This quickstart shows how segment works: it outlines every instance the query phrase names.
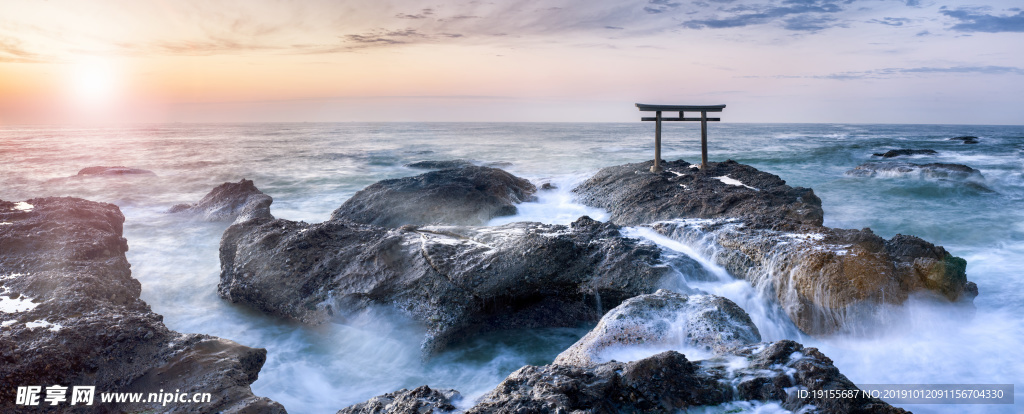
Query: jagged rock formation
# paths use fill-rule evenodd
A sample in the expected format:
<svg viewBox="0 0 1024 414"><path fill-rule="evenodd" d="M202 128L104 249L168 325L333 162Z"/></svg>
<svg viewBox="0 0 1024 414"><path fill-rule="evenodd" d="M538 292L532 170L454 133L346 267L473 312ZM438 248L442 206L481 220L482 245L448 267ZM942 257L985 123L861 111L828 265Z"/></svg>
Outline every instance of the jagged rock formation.
<svg viewBox="0 0 1024 414"><path fill-rule="evenodd" d="M243 179L236 183L224 183L216 187L203 197L199 202L191 204L179 204L172 207L168 212L195 215L207 221L231 221L235 219L251 198L269 197L255 187L254 181Z"/></svg>
<svg viewBox="0 0 1024 414"><path fill-rule="evenodd" d="M390 229L336 218L316 225L272 218L269 197L247 205L235 223L225 231L221 243L221 280L218 293L228 300L305 323L318 324L380 305L399 310L429 328L423 346L426 353L437 351L456 339L481 331L548 326L573 326L582 321L596 321L601 315L600 303L611 307L630 297L656 291L669 268L661 264L659 248L620 236L618 227L583 217L569 226L534 223L516 223L494 227L433 226Z"/></svg>
<svg viewBox="0 0 1024 414"><path fill-rule="evenodd" d="M829 334L837 332L862 332L885 327L894 319L886 316L887 305L900 305L914 292L926 292L972 309L971 302L977 294L977 286L966 280L964 260L953 256L942 248L912 236L897 236L887 241L868 230L846 230L823 227L820 202L810 189L791 188L776 176L731 162L710 163L708 171L699 171L683 161L665 163L665 173L647 173L650 162L607 168L573 190L584 204L611 209L615 224L641 224L662 221L651 225L656 231L700 249L734 275L770 292L798 327L808 334Z"/></svg>
<svg viewBox="0 0 1024 414"><path fill-rule="evenodd" d="M700 170L699 166L680 160L663 163L663 173L646 173L653 161L604 168L573 191L580 203L606 209L612 214L611 221L620 225L635 225L679 218L743 218L750 221L770 224L784 220L802 224L822 225L823 216L821 202L811 189L789 186L779 177L730 160L722 163L709 163L707 172Z"/></svg>
<svg viewBox="0 0 1024 414"><path fill-rule="evenodd" d="M177 333L168 329L146 303L139 298L141 286L131 275L125 253L129 247L121 232L124 218L117 206L72 198L38 198L16 203L0 201L0 378L0 412L62 411L67 412L249 412L284 413L282 406L266 398L253 396L250 388L266 358L266 350L246 347L231 341L206 335ZM146 403L102 404L99 399L102 392L124 392L157 393L160 389L188 394L211 393L209 404ZM37 406L15 405L15 392L19 386L49 386L56 385L68 386L68 401L55 407L45 404ZM70 386L95 386L94 406L70 407Z"/></svg>
<svg viewBox="0 0 1024 414"><path fill-rule="evenodd" d="M559 365L526 366L514 372L465 412L469 414L498 413L555 413L562 412L619 413L626 412L673 413L693 407L714 406L732 401L778 401L787 410L829 413L907 413L878 399L854 393L858 388L835 367L830 359L814 348L807 348L793 341L784 340L771 343L745 346L728 355L695 362L674 351L668 351L646 358L629 362L608 362L592 366ZM408 413L407 406L392 405L393 409L374 411L345 411L341 412ZM851 398L827 398L825 392L850 391ZM442 399L432 403L431 408L450 405L451 401ZM363 407L378 399L391 399L391 393L353 407ZM446 412L435 408L435 413Z"/></svg>
<svg viewBox="0 0 1024 414"><path fill-rule="evenodd" d="M411 390L405 389L375 397L367 401L339 410L337 414L373 414L396 413L420 414L453 412L456 408L452 403L462 398L458 391L449 389L436 390L424 385Z"/></svg>

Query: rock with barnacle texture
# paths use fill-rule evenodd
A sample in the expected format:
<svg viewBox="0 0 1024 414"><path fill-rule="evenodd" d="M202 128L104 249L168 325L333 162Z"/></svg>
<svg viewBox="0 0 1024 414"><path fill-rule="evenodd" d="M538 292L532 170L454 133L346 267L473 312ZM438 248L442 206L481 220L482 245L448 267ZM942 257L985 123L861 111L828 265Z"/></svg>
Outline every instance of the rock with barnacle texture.
<svg viewBox="0 0 1024 414"><path fill-rule="evenodd" d="M54 407L47 404L36 406L15 405L15 391L22 386L95 386L95 405L77 410L64 403L56 409L68 412L117 411L132 412L240 413L245 412L284 413L283 407L269 399L254 396L250 388L266 358L266 351L208 335L172 332L140 297L141 285L132 275L125 254L129 247L121 232L124 218L117 206L74 198L38 198L16 203L0 201L0 299L4 305L0 317L0 412L50 412ZM126 392L155 393L162 389L179 391L186 394L209 393L212 398L208 403L189 404L133 403L110 405L99 402L100 392Z"/></svg>
<svg viewBox="0 0 1024 414"><path fill-rule="evenodd" d="M768 225L783 221L821 226L823 218L822 202L811 189L789 186L779 177L733 161L708 163L708 170L681 160L661 163L664 170L660 173L648 172L653 161L604 168L572 191L580 203L606 209L611 213L611 221L620 225L634 225L679 218L719 218L738 217Z"/></svg>
<svg viewBox="0 0 1024 414"><path fill-rule="evenodd" d="M748 315L738 306L727 298L711 295L686 295L664 290L660 290L653 294L637 296L624 302L604 315L595 328L568 349L557 356L553 363L566 365L589 366L615 359L616 354L624 349L661 350L697 349L711 353L722 354L741 346L761 342L760 334Z"/></svg>

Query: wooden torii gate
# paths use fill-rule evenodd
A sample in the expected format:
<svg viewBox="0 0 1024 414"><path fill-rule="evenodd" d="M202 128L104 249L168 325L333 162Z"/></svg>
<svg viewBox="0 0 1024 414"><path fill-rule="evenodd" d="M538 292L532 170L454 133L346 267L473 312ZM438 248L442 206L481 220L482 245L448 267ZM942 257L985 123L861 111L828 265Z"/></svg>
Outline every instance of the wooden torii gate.
<svg viewBox="0 0 1024 414"><path fill-rule="evenodd" d="M641 121L655 121L655 154L654 163L651 168L651 172L661 172L660 162L661 130L661 121L701 121L701 149L702 153L701 162L701 169L704 170L707 166L707 122L712 121L720 121L720 118L707 118L707 112L722 112L726 105L658 105L635 103L641 112L656 112L656 117L642 117ZM662 118L662 111L669 112L679 112L678 118ZM699 118L686 118L683 112L699 112L701 114Z"/></svg>

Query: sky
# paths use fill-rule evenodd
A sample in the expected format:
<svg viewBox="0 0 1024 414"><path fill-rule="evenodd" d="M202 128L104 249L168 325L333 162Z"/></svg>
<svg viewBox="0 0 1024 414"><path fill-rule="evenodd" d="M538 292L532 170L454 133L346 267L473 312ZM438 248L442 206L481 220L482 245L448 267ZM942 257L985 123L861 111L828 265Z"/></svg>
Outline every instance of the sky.
<svg viewBox="0 0 1024 414"><path fill-rule="evenodd" d="M633 103L700 105L726 104L722 122L935 123L950 124L1024 124L1024 7L1023 1L897 0L524 0L464 1L112 0L104 1L0 0L0 126L35 123L274 122L420 121L633 122L641 116Z"/></svg>

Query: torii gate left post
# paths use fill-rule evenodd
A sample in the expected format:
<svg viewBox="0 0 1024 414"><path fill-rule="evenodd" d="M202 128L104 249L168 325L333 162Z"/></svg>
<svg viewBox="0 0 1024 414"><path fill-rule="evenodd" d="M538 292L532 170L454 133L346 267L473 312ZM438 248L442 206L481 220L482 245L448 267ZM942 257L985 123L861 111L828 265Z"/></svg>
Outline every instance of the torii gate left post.
<svg viewBox="0 0 1024 414"><path fill-rule="evenodd" d="M707 112L722 112L726 105L658 105L635 103L639 110L643 112L656 112L656 117L642 117L641 121L655 121L655 154L654 163L651 168L651 172L661 172L660 162L661 130L661 121L701 121L701 149L702 153L701 164L701 170L707 169L707 122L712 121L720 121L720 118L707 118ZM678 118L662 118L662 111L669 112L679 112ZM686 118L684 112L701 112L700 118Z"/></svg>

